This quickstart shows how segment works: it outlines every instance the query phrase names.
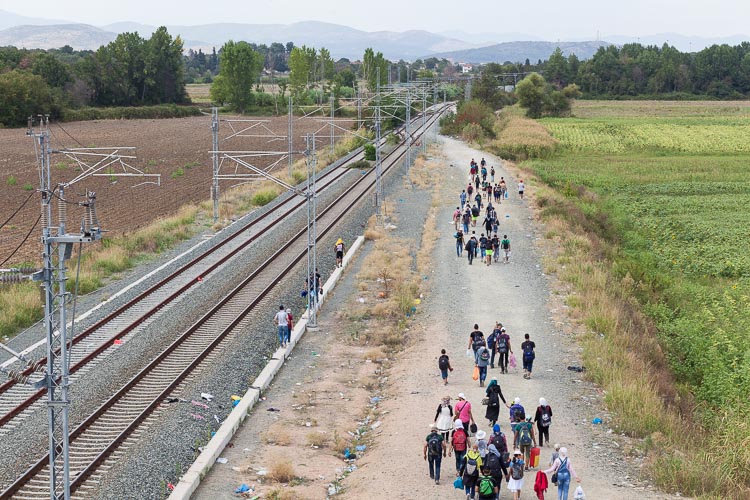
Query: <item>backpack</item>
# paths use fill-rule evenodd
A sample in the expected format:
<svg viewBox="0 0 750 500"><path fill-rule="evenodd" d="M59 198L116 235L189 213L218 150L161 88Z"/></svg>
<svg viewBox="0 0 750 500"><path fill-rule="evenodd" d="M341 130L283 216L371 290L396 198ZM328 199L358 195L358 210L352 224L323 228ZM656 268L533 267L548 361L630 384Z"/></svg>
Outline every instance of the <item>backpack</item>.
<svg viewBox="0 0 750 500"><path fill-rule="evenodd" d="M507 249L510 247L510 243L508 239L503 239L501 242L501 248L503 249Z"/></svg>
<svg viewBox="0 0 750 500"><path fill-rule="evenodd" d="M491 477L487 476L483 476L479 481L478 487L479 497L494 497L494 483Z"/></svg>
<svg viewBox="0 0 750 500"><path fill-rule="evenodd" d="M434 456L438 456L442 454L442 442L441 444L442 437L439 433L434 433L430 437L428 441L428 447L429 455Z"/></svg>
<svg viewBox="0 0 750 500"><path fill-rule="evenodd" d="M530 342L525 345L523 352L523 356L524 360L529 361L531 361L535 359L535 355L533 347L531 343Z"/></svg>
<svg viewBox="0 0 750 500"><path fill-rule="evenodd" d="M490 444L494 444L497 450L502 454L506 454L508 451L506 438L503 432L500 432L492 435L490 440Z"/></svg>
<svg viewBox="0 0 750 500"><path fill-rule="evenodd" d="M516 421L522 422L525 421L525 411L523 407L519 405L512 405L511 407L512 415Z"/></svg>
<svg viewBox="0 0 750 500"><path fill-rule="evenodd" d="M494 346L496 342L497 338L497 334L498 332L497 330L493 330L493 331L487 339L487 344L488 348L490 348Z"/></svg>
<svg viewBox="0 0 750 500"><path fill-rule="evenodd" d="M344 247L344 245L342 244L337 244L336 247L336 251L343 251Z"/></svg>
<svg viewBox="0 0 750 500"><path fill-rule="evenodd" d="M530 426L527 422L523 424L519 425L518 429L519 435L519 444L525 446L532 444L532 438L530 432Z"/></svg>
<svg viewBox="0 0 750 500"><path fill-rule="evenodd" d="M479 359L482 361L487 361L490 359L490 355L489 351L485 348L483 348L480 353L479 355Z"/></svg>
<svg viewBox="0 0 750 500"><path fill-rule="evenodd" d="M439 358L439 369L442 370L448 370L449 368L449 359L447 355L441 355Z"/></svg>
<svg viewBox="0 0 750 500"><path fill-rule="evenodd" d="M547 427L550 425L551 421L550 408L549 406L543 407L540 406L541 412L541 426L543 427Z"/></svg>
<svg viewBox="0 0 750 500"><path fill-rule="evenodd" d="M466 451L467 436L463 428L458 430L454 431L452 441L453 447L455 451L460 452Z"/></svg>
<svg viewBox="0 0 750 500"><path fill-rule="evenodd" d="M507 352L508 350L507 339L502 335L501 334L498 338L497 343L497 348L498 352L503 353Z"/></svg>
<svg viewBox="0 0 750 500"><path fill-rule="evenodd" d="M477 462L476 458L470 458L467 454L466 459L465 475L470 476L474 476L478 475L478 471Z"/></svg>
<svg viewBox="0 0 750 500"><path fill-rule="evenodd" d="M500 457L492 453L489 453L486 458L486 465L490 470L492 474L498 474L501 470L501 462Z"/></svg>
<svg viewBox="0 0 750 500"><path fill-rule="evenodd" d="M519 480L523 479L524 471L524 467L522 461L516 461L512 463L511 472L511 477L515 480Z"/></svg>

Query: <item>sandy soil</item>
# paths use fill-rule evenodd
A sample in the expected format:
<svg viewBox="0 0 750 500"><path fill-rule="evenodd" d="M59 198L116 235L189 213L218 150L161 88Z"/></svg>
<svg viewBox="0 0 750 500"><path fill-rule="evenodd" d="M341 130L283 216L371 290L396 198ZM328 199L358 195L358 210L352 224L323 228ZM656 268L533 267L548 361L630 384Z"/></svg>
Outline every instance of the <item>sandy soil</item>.
<svg viewBox="0 0 750 500"><path fill-rule="evenodd" d="M471 378L473 363L465 355L471 325L478 323L487 336L496 320L504 323L511 336L511 345L520 357L520 343L525 332L538 344L533 379L524 381L518 368L505 376L490 368L488 378L497 377L507 402L518 396L529 413L534 411L540 397L545 397L555 412L549 437L569 449L571 461L581 478L587 499L677 498L654 491L647 481L639 478L639 458L625 458L622 450L631 448L627 439L611 431L601 405L602 391L581 379L581 375L567 370L567 366L580 364L573 335L576 325L569 323L560 294L565 288L542 273L539 246L541 228L534 222L529 200L519 200L509 170L504 169L500 161L454 140L444 139L443 152L450 167L446 178L436 183L445 195L438 227L441 238L434 251L429 290L411 333L411 346L385 365L363 361L363 350L335 344L331 339L348 331L338 311L348 303L342 296L355 294L354 272L342 281L336 297L320 316L321 330L305 337L296 356L284 368L267 395L269 400L260 405L225 453L230 463L216 466L194 497L199 499L238 498L231 493L242 481L258 487L254 494L268 495L269 487L257 484L259 468L267 467L276 452L293 458L302 486L277 490L277 498L326 498L328 484L348 466L333 445L313 450L304 439L310 429L304 426L314 418L318 430L341 432L362 427L362 417L367 414L381 423L367 435L368 450L353 463L358 467L342 481L343 489L334 498L369 499L413 499L464 498L451 484L455 476L453 458L444 459L440 486L431 481L421 452L440 398L464 392L473 406L474 418L480 429L490 430L480 402L485 392ZM466 182L468 160L484 156L509 183L511 198L497 209L503 221L500 231L509 235L513 246L512 263L487 267L475 259L473 267L456 257L450 220L459 192ZM261 433L277 420L285 423L292 445L283 447L262 442ZM436 361L442 347L448 350L454 369L446 388L440 379ZM534 472L528 474L521 499L533 499ZM552 447L542 448L541 465L548 463ZM500 411L503 432L510 433L506 412ZM368 404L373 393L384 398L378 405ZM591 420L600 415L606 424L592 425ZM505 482L500 498L511 498ZM556 498L556 489L552 486L545 498ZM283 409L280 413L267 412L267 405ZM385 383L379 393L375 382Z"/></svg>

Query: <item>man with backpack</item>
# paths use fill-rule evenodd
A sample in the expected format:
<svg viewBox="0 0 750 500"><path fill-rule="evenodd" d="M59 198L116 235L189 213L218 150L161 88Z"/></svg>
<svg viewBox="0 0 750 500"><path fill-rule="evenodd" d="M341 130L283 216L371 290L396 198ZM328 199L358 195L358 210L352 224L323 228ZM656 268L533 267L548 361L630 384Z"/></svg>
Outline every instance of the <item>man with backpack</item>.
<svg viewBox="0 0 750 500"><path fill-rule="evenodd" d="M544 447L545 437L549 444L549 429L551 422L552 414L552 410L545 398L539 398L539 405L536 410L534 420L536 423L539 436L539 441L540 447Z"/></svg>
<svg viewBox="0 0 750 500"><path fill-rule="evenodd" d="M448 357L445 349L441 349L441 355L438 359L438 363L442 378L444 382L444 386L448 384L448 371L452 372L453 370Z"/></svg>
<svg viewBox="0 0 750 500"><path fill-rule="evenodd" d="M487 372L487 368L489 364L490 360L490 353L485 344L483 340L482 343L479 347L476 352L476 365L479 369L479 386L484 388L484 381L486 380Z"/></svg>
<svg viewBox="0 0 750 500"><path fill-rule="evenodd" d="M532 372L533 362L535 358L535 343L530 340L530 336L527 332L525 335L525 340L521 346L523 354L523 361L524 379L531 379Z"/></svg>
<svg viewBox="0 0 750 500"><path fill-rule="evenodd" d="M463 230L464 234L468 235L470 220L471 222L471 214L470 209L465 209L462 215L461 221L463 226Z"/></svg>
<svg viewBox="0 0 750 500"><path fill-rule="evenodd" d="M490 368L495 368L496 345L497 341L497 337L500 332L497 322L496 325L489 337L487 339L487 347L490 351L491 355L490 362Z"/></svg>
<svg viewBox="0 0 750 500"><path fill-rule="evenodd" d="M478 243L474 234L473 233L471 237L467 242L465 246L465 250L467 251L468 264L472 266L474 258L476 254L476 250Z"/></svg>
<svg viewBox="0 0 750 500"><path fill-rule="evenodd" d="M504 254L504 261L506 264L509 263L509 259L511 252L511 245L507 235L506 233L500 243L500 247Z"/></svg>
<svg viewBox="0 0 750 500"><path fill-rule="evenodd" d="M509 353L512 353L510 342L510 338L505 329L501 323L497 323L500 327L500 334L496 336L496 348L499 355L498 363L502 373L507 374L508 372Z"/></svg>
<svg viewBox="0 0 750 500"><path fill-rule="evenodd" d="M460 419L456 419L454 423L454 430L451 437L450 446L448 449L448 455L450 458L452 451L455 455L455 461L457 474L459 474L467 451L468 443L468 435L464 429L462 421Z"/></svg>
<svg viewBox="0 0 750 500"><path fill-rule="evenodd" d="M438 431L435 424L430 424L431 431L426 438L426 442L423 450L424 458L429 464L429 468L430 478L435 480L435 484L439 484L440 476L440 470L442 457L446 456L446 445L441 434Z"/></svg>
<svg viewBox="0 0 750 500"><path fill-rule="evenodd" d="M477 492L479 500L495 500L496 496L499 491L499 487L495 479L492 477L490 468L486 465L483 465L481 469L481 475L477 482Z"/></svg>
<svg viewBox="0 0 750 500"><path fill-rule="evenodd" d="M536 446L536 439L532 422L531 423L532 417L529 415L524 421L516 424L514 436L518 447L521 451L524 457L524 461L526 465L526 471L528 468L531 448Z"/></svg>
<svg viewBox="0 0 750 500"><path fill-rule="evenodd" d="M466 204L467 196L465 188L461 193L460 196L460 206L462 207Z"/></svg>
<svg viewBox="0 0 750 500"><path fill-rule="evenodd" d="M483 463L483 462L476 443L467 451L459 474L462 478L464 489L468 499L473 499L475 495L475 491L479 476L480 469Z"/></svg>
<svg viewBox="0 0 750 500"><path fill-rule="evenodd" d="M498 424L493 425L493 432L489 439L491 451L493 446L499 454L500 466L503 474L508 478L508 474L507 467L510 461L510 456L507 444L507 439L505 435L501 430L501 426Z"/></svg>
<svg viewBox="0 0 750 500"><path fill-rule="evenodd" d="M456 248L457 258L460 258L461 256L464 245L464 234L462 230L458 229L454 235L454 237L456 241Z"/></svg>

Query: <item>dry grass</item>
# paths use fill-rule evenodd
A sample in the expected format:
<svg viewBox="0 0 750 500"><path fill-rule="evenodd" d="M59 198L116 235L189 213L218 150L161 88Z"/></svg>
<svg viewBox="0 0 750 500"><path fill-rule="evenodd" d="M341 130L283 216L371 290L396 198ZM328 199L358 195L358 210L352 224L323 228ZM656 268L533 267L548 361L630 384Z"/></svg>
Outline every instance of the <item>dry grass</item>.
<svg viewBox="0 0 750 500"><path fill-rule="evenodd" d="M291 459L277 455L271 459L267 477L273 481L280 483L288 483L296 477L294 466Z"/></svg>
<svg viewBox="0 0 750 500"><path fill-rule="evenodd" d="M508 110L501 113L498 117L495 126L496 139L490 142L487 148L501 157L515 161L524 160L528 158L546 158L552 155L558 146L558 141L552 137L547 129L535 120L530 119Z"/></svg>
<svg viewBox="0 0 750 500"><path fill-rule="evenodd" d="M381 347L376 347L369 350L363 354L362 359L367 360L376 361L385 359L387 356L385 352L383 351Z"/></svg>
<svg viewBox="0 0 750 500"><path fill-rule="evenodd" d="M352 444L351 439L346 431L340 433L336 430L333 435L332 443L330 449L339 456L343 455L346 448L351 448Z"/></svg>
<svg viewBox="0 0 750 500"><path fill-rule="evenodd" d="M281 446L288 446L291 442L291 437L286 424L280 423L275 423L265 432L263 434L263 441L268 444L273 444Z"/></svg>
<svg viewBox="0 0 750 500"><path fill-rule="evenodd" d="M318 431L310 431L306 436L307 445L311 446L324 447L330 443L330 437L325 433Z"/></svg>
<svg viewBox="0 0 750 500"><path fill-rule="evenodd" d="M299 500L302 498L295 491L291 489L276 488L267 492L263 497L268 500Z"/></svg>
<svg viewBox="0 0 750 500"><path fill-rule="evenodd" d="M29 326L39 320L43 317L43 309L38 284L31 282L10 286L6 288L0 288L0 336L4 337L12 335L22 328Z"/></svg>

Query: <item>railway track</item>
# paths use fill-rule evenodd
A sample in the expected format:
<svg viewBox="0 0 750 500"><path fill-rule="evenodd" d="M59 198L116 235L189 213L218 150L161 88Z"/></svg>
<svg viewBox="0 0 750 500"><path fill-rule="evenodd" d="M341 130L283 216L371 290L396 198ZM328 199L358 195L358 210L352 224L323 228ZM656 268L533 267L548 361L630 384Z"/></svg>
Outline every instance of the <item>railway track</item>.
<svg viewBox="0 0 750 500"><path fill-rule="evenodd" d="M251 320L248 315L254 308L306 255L307 241L304 229L290 238L226 296L206 313L73 431L70 436L71 491L76 498L88 498L96 488L101 476L158 415L164 401L186 384L200 367L219 353L223 345L249 329ZM360 178L345 192L339 196L319 214L318 223L321 228L318 238L323 239L357 203L370 192L375 183L374 175L369 174ZM25 499L49 498L49 456L44 456L0 495L0 499L13 498ZM383 160L383 173L396 166L407 151L402 144ZM438 120L442 107L427 122L427 128L418 130L417 137Z"/></svg>

